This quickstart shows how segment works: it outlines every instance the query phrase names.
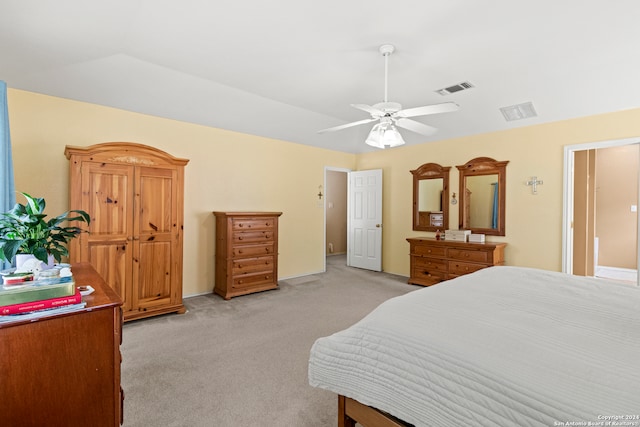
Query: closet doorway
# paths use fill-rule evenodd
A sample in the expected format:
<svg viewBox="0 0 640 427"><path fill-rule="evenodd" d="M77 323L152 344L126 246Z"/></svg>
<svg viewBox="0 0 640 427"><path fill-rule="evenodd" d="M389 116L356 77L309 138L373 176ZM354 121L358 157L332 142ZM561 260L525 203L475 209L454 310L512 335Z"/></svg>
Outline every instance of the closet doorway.
<svg viewBox="0 0 640 427"><path fill-rule="evenodd" d="M639 192L640 138L610 141L565 147L564 231L563 236L563 271L577 275L603 277L638 284L639 246L639 233L637 209Z"/></svg>

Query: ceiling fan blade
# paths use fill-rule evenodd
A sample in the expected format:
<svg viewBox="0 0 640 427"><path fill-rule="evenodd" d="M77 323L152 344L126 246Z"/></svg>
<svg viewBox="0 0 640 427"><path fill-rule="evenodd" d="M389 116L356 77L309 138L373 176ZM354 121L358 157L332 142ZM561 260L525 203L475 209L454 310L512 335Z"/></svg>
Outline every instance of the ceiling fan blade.
<svg viewBox="0 0 640 427"><path fill-rule="evenodd" d="M405 118L400 118L394 121L396 125L405 129L427 136L431 136L437 132L437 128L409 119Z"/></svg>
<svg viewBox="0 0 640 427"><path fill-rule="evenodd" d="M377 118L368 118L370 119L366 119L355 122L353 122L338 126L321 130L317 131L317 133L321 133L332 132L359 125L369 123L378 120Z"/></svg>
<svg viewBox="0 0 640 427"><path fill-rule="evenodd" d="M426 106L407 109L398 111L395 115L397 117L404 117L402 118L421 116L442 113L451 112L456 111L460 109L459 105L453 102L445 102L447 103L435 104Z"/></svg>
<svg viewBox="0 0 640 427"><path fill-rule="evenodd" d="M381 117L385 115L385 112L381 110L365 104L351 104L352 107L365 111L376 117Z"/></svg>

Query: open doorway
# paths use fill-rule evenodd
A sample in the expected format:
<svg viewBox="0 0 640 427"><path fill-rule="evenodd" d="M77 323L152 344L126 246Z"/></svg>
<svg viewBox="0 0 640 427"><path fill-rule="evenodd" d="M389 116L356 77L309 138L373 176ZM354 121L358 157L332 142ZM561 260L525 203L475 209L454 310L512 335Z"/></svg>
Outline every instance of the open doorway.
<svg viewBox="0 0 640 427"><path fill-rule="evenodd" d="M348 169L325 167L325 202L324 206L325 228L325 237L324 241L325 253L325 266L324 270L326 271L328 259L334 266L336 262L342 265L347 265L347 238L348 200L347 192L348 188Z"/></svg>
<svg viewBox="0 0 640 427"><path fill-rule="evenodd" d="M563 256L563 271L573 274L608 278L638 284L638 217L637 212L639 185L640 138L627 140L610 141L565 147L565 170Z"/></svg>
<svg viewBox="0 0 640 427"><path fill-rule="evenodd" d="M326 271L328 255L339 256L346 254L346 265L375 271L382 271L382 169L355 171L325 167L324 238L324 271Z"/></svg>

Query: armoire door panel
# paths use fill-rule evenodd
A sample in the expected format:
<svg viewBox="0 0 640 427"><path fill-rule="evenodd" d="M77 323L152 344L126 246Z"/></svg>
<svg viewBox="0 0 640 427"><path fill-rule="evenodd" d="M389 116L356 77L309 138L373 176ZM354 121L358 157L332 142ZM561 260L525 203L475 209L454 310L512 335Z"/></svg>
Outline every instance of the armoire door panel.
<svg viewBox="0 0 640 427"><path fill-rule="evenodd" d="M104 235L116 235L129 236L132 232L132 225L130 212L133 208L133 167L124 165L112 165L101 163L94 163L86 162L83 166L83 178L82 188L85 195L83 209L91 214L91 222L89 229L91 237L100 239Z"/></svg>
<svg viewBox="0 0 640 427"><path fill-rule="evenodd" d="M88 235L82 235L84 244L82 260L90 262L95 269L107 283L124 301L123 310L128 311L131 307L131 248L129 244L132 239L132 219L129 213L133 206L133 197L132 188L134 172L134 167L127 165L115 165L93 162L83 162L82 167L82 177L83 209L90 213L91 221Z"/></svg>
<svg viewBox="0 0 640 427"><path fill-rule="evenodd" d="M112 242L111 244L103 243L89 243L89 261L96 271L113 290L120 296L124 303L122 307L124 311L130 311L132 304L131 288L129 285L131 274L131 246L125 242Z"/></svg>
<svg viewBox="0 0 640 427"><path fill-rule="evenodd" d="M138 231L141 235L147 233L151 234L170 233L175 225L175 211L174 207L175 203L175 171L159 168L153 168L145 167L139 169L138 176L139 189L137 192L140 204L138 223Z"/></svg>
<svg viewBox="0 0 640 427"><path fill-rule="evenodd" d="M137 261L134 268L138 271L134 275L134 298L136 306L148 308L150 305L163 304L171 297L171 292L172 250L170 241L139 242L139 256L133 258Z"/></svg>

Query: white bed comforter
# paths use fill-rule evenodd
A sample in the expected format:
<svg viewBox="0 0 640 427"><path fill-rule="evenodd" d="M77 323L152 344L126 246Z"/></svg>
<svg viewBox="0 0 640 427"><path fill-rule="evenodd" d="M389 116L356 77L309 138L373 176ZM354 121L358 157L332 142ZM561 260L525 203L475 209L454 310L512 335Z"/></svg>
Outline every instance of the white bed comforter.
<svg viewBox="0 0 640 427"><path fill-rule="evenodd" d="M522 426L617 425L640 426L640 391L640 288L616 283L527 268L494 267L388 300L352 327L316 341L311 351L308 374L310 384L354 399L387 412L417 426Z"/></svg>

